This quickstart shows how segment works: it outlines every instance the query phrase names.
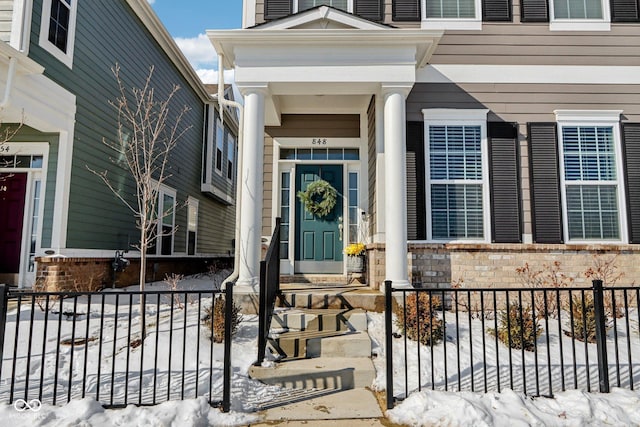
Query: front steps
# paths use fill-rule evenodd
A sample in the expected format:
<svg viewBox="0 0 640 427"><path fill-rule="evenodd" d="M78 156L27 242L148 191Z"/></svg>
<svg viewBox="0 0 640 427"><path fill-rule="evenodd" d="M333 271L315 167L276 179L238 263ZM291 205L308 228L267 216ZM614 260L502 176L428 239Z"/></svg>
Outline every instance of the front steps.
<svg viewBox="0 0 640 427"><path fill-rule="evenodd" d="M250 370L250 376L267 384L280 386L293 389L321 390L346 390L369 387L375 377L375 371L371 358L371 340L368 334L366 313L363 309L337 308L308 308L293 307L289 308L277 308L271 325L270 348L280 359L272 366L253 366Z"/></svg>

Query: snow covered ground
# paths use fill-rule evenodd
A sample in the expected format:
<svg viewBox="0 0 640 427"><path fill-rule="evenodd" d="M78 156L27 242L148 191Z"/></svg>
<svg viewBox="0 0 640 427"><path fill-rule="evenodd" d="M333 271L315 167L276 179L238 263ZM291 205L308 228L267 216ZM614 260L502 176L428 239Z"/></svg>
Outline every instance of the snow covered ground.
<svg viewBox="0 0 640 427"><path fill-rule="evenodd" d="M71 355L69 346L56 347L57 331L54 325L44 332L44 315L37 307L34 311L33 343L47 336L44 358L41 345L30 349L36 356L29 364L24 356L29 351L29 334L20 334L16 348L13 334L6 337L0 384L0 394L4 399L12 380L17 390L15 398L24 397L25 387L37 385L44 365L45 395L52 391L53 381L50 377L57 358L59 377L58 392L66 403L67 392L71 390L72 402L55 407L47 401L36 411L23 406L0 404L0 424L14 427L51 426L205 426L246 425L260 420L255 411L266 403L286 400L290 392L277 387L263 385L248 378L247 372L256 355L257 317L246 314L234 340L232 351L232 411L226 415L208 405L209 392L214 397L221 393L222 345L214 344L212 352L205 328L198 328L201 311L193 301L171 321L168 311L170 300L150 305L151 318L161 318L157 325L151 322L151 331L144 343L142 386L146 394L155 387L163 394L169 393L173 399L180 397L184 383L185 400L174 400L152 406L138 407L131 405L123 409L104 409L93 397L98 389L96 376L99 365L104 379L100 385L101 399L113 393L115 401L138 391L140 383L140 347L129 353L126 341L128 322L112 323L115 316L115 296L109 294L104 326L109 348L118 349L116 358L99 357L97 340ZM512 353L514 389L520 389L527 383L529 391L536 390L533 375L522 375L521 366L542 365L541 393L545 394L550 371L555 398L529 398L522 392L509 391L510 373L506 367L507 347L493 344L495 339L490 335L482 333L482 323L475 319L458 330L447 328L448 342L435 347L433 377L431 371L431 348L420 347L420 376L418 372L417 343L408 341L409 396L386 414L391 421L414 426L563 426L640 425L640 392L614 388L610 394L587 393L582 391L555 392L555 386L563 375L558 368L560 342L571 350L571 339L558 333L558 326L549 325L549 346L545 335L540 338L537 357L527 352L523 360L520 350ZM372 386L380 391L385 389L384 319L382 314L369 313L369 330L373 339L377 376ZM76 319L76 336L83 336L88 328L90 336L99 336L100 304L79 299L76 312L92 313ZM571 356L565 361L568 367L564 374L569 389L576 380L583 387L586 383L585 357L593 357L591 347L581 343L577 352L578 369L573 372ZM404 339L394 339L395 396L404 397ZM210 289L213 280L205 276L184 278L179 287L187 290ZM502 390L485 393L443 391L445 378L450 389L469 389L472 377L476 390L484 390L485 367L489 389L495 388L499 372ZM158 366L171 366L171 371L164 369L155 379L147 357L154 354L156 346L161 350L158 354ZM169 327L175 327L171 342L179 348L188 343L184 355L168 357ZM636 322L633 326L634 339L630 348L632 357L640 359L640 344ZM62 337L71 337L70 323L63 317ZM79 391L85 372L89 372L85 399ZM136 371L127 378L124 373L127 361ZM622 383L631 381L623 366L620 371ZM138 324L134 304L131 327L134 332ZM597 388L597 372L590 372L592 388ZM33 313L22 307L21 319L28 319ZM27 403L36 408L33 398L38 396L30 391ZM11 360L15 347L19 356L14 369ZM167 289L163 283L155 283L149 290ZM627 361L629 355L620 347L620 360ZM7 314L9 320L15 322L16 313L15 308ZM192 348L199 338L201 348L197 355ZM485 354L476 350L483 340L486 346ZM112 370L116 373L113 390L110 383ZM504 366L491 365L497 356ZM458 361L456 341L463 351ZM122 293L119 299L129 304L128 297ZM474 351L473 357L464 354L472 347ZM117 316L129 316L128 309ZM184 369L186 382L180 381ZM545 370L547 360L551 369ZM432 379L436 390L431 390ZM462 369L458 375L458 362Z"/></svg>

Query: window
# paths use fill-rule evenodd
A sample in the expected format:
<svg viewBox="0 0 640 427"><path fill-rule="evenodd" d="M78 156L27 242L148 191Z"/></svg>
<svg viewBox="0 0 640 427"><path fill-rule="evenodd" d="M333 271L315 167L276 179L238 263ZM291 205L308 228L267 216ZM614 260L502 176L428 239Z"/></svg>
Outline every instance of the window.
<svg viewBox="0 0 640 427"><path fill-rule="evenodd" d="M227 177L229 180L233 180L234 174L234 169L235 147L235 139L229 133L228 137L227 152Z"/></svg>
<svg viewBox="0 0 640 427"><path fill-rule="evenodd" d="M289 238L290 216L291 208L290 203L291 181L291 172L281 172L281 222L280 245L280 259L288 259L289 255Z"/></svg>
<svg viewBox="0 0 640 427"><path fill-rule="evenodd" d="M610 21L609 2L601 0L551 0L550 5L552 18L550 28L552 30L610 30Z"/></svg>
<svg viewBox="0 0 640 427"><path fill-rule="evenodd" d="M218 173L222 175L223 161L224 136L224 129L222 123L219 119L216 122L216 149L215 168Z"/></svg>
<svg viewBox="0 0 640 427"><path fill-rule="evenodd" d="M486 110L423 110L425 118L427 192L427 239L437 241L488 241L490 234L488 180L488 165L486 123ZM444 118L454 116L453 120L435 120L439 117ZM455 120L455 114L461 115Z"/></svg>
<svg viewBox="0 0 640 427"><path fill-rule="evenodd" d="M610 241L619 242L625 239L623 228L624 200L622 178L618 123L595 123L563 122L563 115L559 113L559 137L561 185L566 242L593 241Z"/></svg>
<svg viewBox="0 0 640 427"><path fill-rule="evenodd" d="M198 218L199 201L195 198L189 197L187 203L187 255L195 255L196 251L197 236Z"/></svg>
<svg viewBox="0 0 640 427"><path fill-rule="evenodd" d="M77 5L77 0L44 0L43 5L39 43L42 47L70 68L72 67L75 34Z"/></svg>
<svg viewBox="0 0 640 427"><path fill-rule="evenodd" d="M161 186L158 195L157 217L158 219L155 239L154 239L148 250L149 254L158 254L158 242L160 255L171 255L173 252L173 236L175 228L176 192L176 191L165 186Z"/></svg>
<svg viewBox="0 0 640 427"><path fill-rule="evenodd" d="M423 7L424 13L422 19L423 20L422 27L425 28L442 29L479 30L482 28L481 15L482 8L480 0L424 0Z"/></svg>
<svg viewBox="0 0 640 427"><path fill-rule="evenodd" d="M349 4L348 0L297 0L297 10L298 12L313 8L314 7L322 5L332 6L332 7L346 11L349 11Z"/></svg>

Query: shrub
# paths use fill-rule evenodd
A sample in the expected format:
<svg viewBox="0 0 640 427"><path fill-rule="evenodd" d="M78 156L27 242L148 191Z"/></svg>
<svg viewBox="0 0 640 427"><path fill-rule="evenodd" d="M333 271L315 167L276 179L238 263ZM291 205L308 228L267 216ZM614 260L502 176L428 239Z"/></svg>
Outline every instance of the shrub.
<svg viewBox="0 0 640 427"><path fill-rule="evenodd" d="M202 320L211 333L210 338L216 343L220 343L224 341L225 321L226 323L225 314L226 298L222 295L220 295L215 298L212 306L205 307L205 314ZM242 316L239 307L234 304L233 303L231 319L230 320L232 337L236 333L239 325L242 321Z"/></svg>
<svg viewBox="0 0 640 427"><path fill-rule="evenodd" d="M533 317L531 306L524 307L517 303L512 303L507 310L502 311L499 318L497 333L498 339L508 346L515 349L524 349L528 351L533 351L537 339L541 334L543 329L538 323L538 319Z"/></svg>
<svg viewBox="0 0 640 427"><path fill-rule="evenodd" d="M590 294L585 294L584 298L576 296L572 298L572 302L571 307L566 307L571 310L571 330L565 330L565 334L578 340L583 342L594 343L596 342L596 326L595 305L593 296ZM611 326L606 326L607 331Z"/></svg>
<svg viewBox="0 0 640 427"><path fill-rule="evenodd" d="M442 306L440 298L436 297L431 297L430 294L423 292L417 292L407 297L405 308L397 307L396 313L397 317L396 323L403 331L407 337L424 345L429 345L436 344L442 341L444 336L444 324L442 320L437 317L436 310Z"/></svg>

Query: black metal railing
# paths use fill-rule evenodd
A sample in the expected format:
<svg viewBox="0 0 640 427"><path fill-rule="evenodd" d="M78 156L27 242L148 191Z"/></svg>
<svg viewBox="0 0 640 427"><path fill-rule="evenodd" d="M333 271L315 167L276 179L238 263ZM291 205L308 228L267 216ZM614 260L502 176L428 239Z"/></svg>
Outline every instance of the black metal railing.
<svg viewBox="0 0 640 427"><path fill-rule="evenodd" d="M123 292L40 292L9 290L6 285L0 285L0 403L13 403L19 399L29 402L36 398L40 403L62 404L76 398L93 397L105 407L121 407L129 404L153 405L166 401L205 396L210 404L222 407L225 412L230 409L231 361L231 323L220 318L222 310L213 308L214 302L224 295L226 319L230 319L233 306L233 284L227 284L224 291L210 290ZM213 343L215 324L224 324L224 344ZM145 307L139 306L142 297ZM141 339L142 329L146 335Z"/></svg>
<svg viewBox="0 0 640 427"><path fill-rule="evenodd" d="M601 281L595 280L592 288L521 288L395 289L389 281L385 283L386 299L385 328L387 407L392 408L395 400L403 399L413 392L426 389L453 391L499 391L508 388L531 395L553 396L556 392L571 389L608 392L611 384L633 390L640 381L640 287L603 288Z"/></svg>
<svg viewBox="0 0 640 427"><path fill-rule="evenodd" d="M280 258L279 254L280 240L281 218L277 217L275 223L275 228L268 248L264 260L260 262L260 279L259 312L258 341L258 353L256 363L258 365L262 363L265 357L266 350L269 332L275 305L276 298L280 293Z"/></svg>

